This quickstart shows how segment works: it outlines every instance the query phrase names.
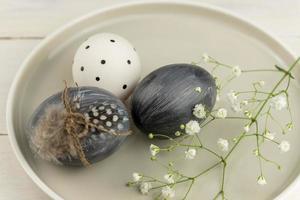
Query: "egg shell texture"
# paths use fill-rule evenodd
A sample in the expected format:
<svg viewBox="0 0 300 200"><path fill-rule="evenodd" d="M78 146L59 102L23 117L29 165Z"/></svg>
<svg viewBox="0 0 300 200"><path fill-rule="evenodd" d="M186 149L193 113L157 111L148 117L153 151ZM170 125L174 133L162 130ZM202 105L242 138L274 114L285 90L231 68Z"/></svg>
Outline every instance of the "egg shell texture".
<svg viewBox="0 0 300 200"><path fill-rule="evenodd" d="M119 98L126 99L135 87L140 78L141 70L140 60L135 48L124 38L115 34L109 33L100 33L92 36L80 45L75 55L72 69L73 73L73 79L81 86L93 86L105 89L111 92Z"/></svg>
<svg viewBox="0 0 300 200"><path fill-rule="evenodd" d="M207 112L211 111L215 103L216 97L216 88L215 81L211 75L204 69L198 66L187 64L172 64L160 68L154 71L144 78L134 91L132 101L132 116L135 123L139 129L146 134L150 133L167 135L173 137L176 131L180 130L180 125L184 124L193 119L199 121L200 124L204 119L198 119L192 114L194 106L197 104L203 104ZM195 87L201 87L201 93L195 91Z"/></svg>

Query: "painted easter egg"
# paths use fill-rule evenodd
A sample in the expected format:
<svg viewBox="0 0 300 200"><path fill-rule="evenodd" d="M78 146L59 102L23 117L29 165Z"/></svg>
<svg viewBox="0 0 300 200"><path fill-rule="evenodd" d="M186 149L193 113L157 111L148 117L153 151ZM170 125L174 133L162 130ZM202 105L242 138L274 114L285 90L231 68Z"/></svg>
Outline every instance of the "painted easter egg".
<svg viewBox="0 0 300 200"><path fill-rule="evenodd" d="M29 122L27 134L32 152L39 157L45 160L64 165L79 166L92 164L107 157L117 150L124 140L130 131L129 118L128 114L124 105L119 99L109 92L99 88L93 87L74 87L58 93L51 96L41 103L33 114Z"/></svg>
<svg viewBox="0 0 300 200"><path fill-rule="evenodd" d="M80 86L93 86L105 89L111 92L118 97L122 99L126 99L134 89L140 77L141 71L140 59L133 45L123 37L110 33L100 33L92 36L85 41L78 49L75 55L72 69L74 81Z"/></svg>
<svg viewBox="0 0 300 200"><path fill-rule="evenodd" d="M176 132L180 130L180 126L186 124L191 120L196 120L200 123L204 121L206 116L202 115L204 113L208 114L212 109L215 103L217 91L214 78L204 69L198 66L187 64L172 64L159 68L151 73L142 80L133 93L132 102L132 117L137 127L146 134L151 133L165 135L170 137L174 137ZM198 110L202 107L202 113Z"/></svg>

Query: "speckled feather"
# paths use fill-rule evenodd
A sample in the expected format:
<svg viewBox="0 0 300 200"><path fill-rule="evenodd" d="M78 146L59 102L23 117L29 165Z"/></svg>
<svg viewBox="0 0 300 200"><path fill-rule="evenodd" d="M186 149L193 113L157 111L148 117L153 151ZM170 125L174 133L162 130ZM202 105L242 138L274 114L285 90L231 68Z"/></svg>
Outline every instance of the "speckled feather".
<svg viewBox="0 0 300 200"><path fill-rule="evenodd" d="M42 103L40 105L33 114L29 123L28 134L29 142L34 154L43 159L60 164L75 166L81 166L82 164L77 155L71 140L64 127L64 120L66 113L62 101L62 93L60 92L48 98ZM69 88L69 98L76 112L82 113L92 123L103 126L106 129L111 129L124 132L129 131L129 117L124 105L120 100L110 93L102 89L94 87L80 87L78 88ZM93 163L101 160L105 158L115 151L121 144L125 140L126 136L119 136L90 128L86 137L81 137L80 142L86 157L90 163Z"/></svg>

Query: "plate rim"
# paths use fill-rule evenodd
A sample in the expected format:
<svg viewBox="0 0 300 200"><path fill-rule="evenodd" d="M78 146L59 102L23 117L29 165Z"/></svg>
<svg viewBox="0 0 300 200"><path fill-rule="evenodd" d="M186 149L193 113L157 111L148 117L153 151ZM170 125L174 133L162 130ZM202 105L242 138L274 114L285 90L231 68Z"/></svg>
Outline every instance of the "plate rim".
<svg viewBox="0 0 300 200"><path fill-rule="evenodd" d="M38 52L48 45L54 39L58 36L74 26L88 19L103 13L135 6L143 6L169 4L179 6L190 6L204 9L224 15L235 19L248 26L257 30L261 34L266 36L283 49L295 60L296 56L287 45L282 42L275 36L250 20L244 18L238 14L208 3L182 0L147 0L145 1L136 1L123 3L119 3L115 5L107 6L103 8L95 10L89 13L75 19L61 26L41 41L28 55L19 68L9 90L6 107L6 125L10 144L17 159L26 173L41 190L53 199L63 200L63 197L50 188L33 170L30 166L22 153L18 144L12 121L13 113L14 100L16 92L23 74L28 67L28 65ZM283 190L275 199L283 199L289 195L294 187L300 180L300 174L298 174Z"/></svg>

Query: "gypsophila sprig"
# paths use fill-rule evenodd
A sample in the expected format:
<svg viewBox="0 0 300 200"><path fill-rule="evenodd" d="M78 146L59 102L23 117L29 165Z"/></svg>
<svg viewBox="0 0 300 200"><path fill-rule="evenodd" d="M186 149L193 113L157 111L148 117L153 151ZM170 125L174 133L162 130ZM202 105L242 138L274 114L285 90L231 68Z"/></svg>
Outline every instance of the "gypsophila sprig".
<svg viewBox="0 0 300 200"><path fill-rule="evenodd" d="M191 148L185 151L185 158L189 160L191 160L195 158L197 152L196 149L192 148Z"/></svg>
<svg viewBox="0 0 300 200"><path fill-rule="evenodd" d="M146 195L150 192L149 191L152 187L151 183L146 182L142 182L144 183L141 183L139 188L141 193L144 195Z"/></svg>
<svg viewBox="0 0 300 200"><path fill-rule="evenodd" d="M286 124L286 127L288 131L291 131L293 128L293 124L294 123L290 122Z"/></svg>
<svg viewBox="0 0 300 200"><path fill-rule="evenodd" d="M160 151L160 148L157 146L153 144L151 144L150 147L150 152L152 156L156 156Z"/></svg>
<svg viewBox="0 0 300 200"><path fill-rule="evenodd" d="M166 174L164 177L164 178L167 182L167 183L171 184L175 183L174 176L173 174Z"/></svg>
<svg viewBox="0 0 300 200"><path fill-rule="evenodd" d="M281 110L287 107L287 100L285 95L283 94L276 96L272 98L270 103L271 107L277 110Z"/></svg>
<svg viewBox="0 0 300 200"><path fill-rule="evenodd" d="M231 90L228 94L227 92L227 96L231 104L233 104L237 102L238 98L238 97L235 91Z"/></svg>
<svg viewBox="0 0 300 200"><path fill-rule="evenodd" d="M133 179L133 182L139 182L142 178L142 176L141 175L137 173L133 173L132 175Z"/></svg>
<svg viewBox="0 0 300 200"><path fill-rule="evenodd" d="M280 151L284 153L289 151L290 149L290 143L287 141L282 141L279 145L279 149L282 150Z"/></svg>
<svg viewBox="0 0 300 200"><path fill-rule="evenodd" d="M204 62L209 63L209 62L213 61L208 54L204 53L203 52L202 58Z"/></svg>
<svg viewBox="0 0 300 200"><path fill-rule="evenodd" d="M227 110L225 108L222 108L218 109L218 110L216 114L216 117L223 119L227 117Z"/></svg>
<svg viewBox="0 0 300 200"><path fill-rule="evenodd" d="M200 119L202 119L206 117L206 113L204 105L200 104L196 104L193 110L193 115Z"/></svg>
<svg viewBox="0 0 300 200"><path fill-rule="evenodd" d="M250 126L249 125L245 125L247 126L243 126L245 127L243 128L246 133L248 133L250 130Z"/></svg>
<svg viewBox="0 0 300 200"><path fill-rule="evenodd" d="M201 87L196 87L195 90L196 92L201 93L202 90Z"/></svg>
<svg viewBox="0 0 300 200"><path fill-rule="evenodd" d="M195 120L192 120L188 122L185 126L185 133L188 135L194 135L200 133L201 128L200 127L199 123Z"/></svg>
<svg viewBox="0 0 300 200"><path fill-rule="evenodd" d="M242 71L239 66L234 66L232 69L232 71L234 75L234 76L239 77L242 73Z"/></svg>
<svg viewBox="0 0 300 200"><path fill-rule="evenodd" d="M265 180L264 176L259 176L257 180L257 182L259 185L263 185L262 186L267 184L266 179Z"/></svg>
<svg viewBox="0 0 300 200"><path fill-rule="evenodd" d="M270 140L274 140L275 138L276 133L274 132L270 133L272 132L266 131L264 135L264 137L265 137Z"/></svg>
<svg viewBox="0 0 300 200"><path fill-rule="evenodd" d="M170 199L175 197L175 190L173 189L169 186L164 186L166 187L163 187L161 192L164 199Z"/></svg>
<svg viewBox="0 0 300 200"><path fill-rule="evenodd" d="M171 199L175 197L184 200L193 198L189 196L197 179L214 170L221 170L222 174L219 191L215 194L211 194L211 199L226 199L225 190L228 186L225 187L226 179L228 175L227 170L228 163L233 159L229 159L237 150L238 145L249 144L241 141L248 139L256 146L251 152L257 161L259 171L252 181L262 186L267 184L268 177L264 174L264 164L270 164L275 166L280 171L281 165L265 156L262 148L266 142L274 147L275 152L277 147L281 153L285 153L291 150L291 145L287 140L277 141L278 135L280 132L285 134L293 130L294 126L290 104L289 93L290 83L294 77L292 74L293 70L299 63L300 58L285 69L277 66L264 69L258 69L247 67L226 64L207 54L203 54L202 59L210 68L217 86L217 97L219 102L221 96L227 96L227 106L232 109L227 111L227 107L223 106L211 111L206 110L202 104L197 104L188 112L192 112L194 117L184 124L178 124L178 130L174 134L175 139L168 136L158 135L153 133L149 134L149 139L162 138L168 139L167 145L163 146L152 144L150 146L151 160L159 160L159 162L153 162L166 170L162 180L149 175L142 175L138 173L132 173L133 181L128 183L128 186L133 186L138 187L140 192L145 195L153 191L157 195L154 199ZM216 121L223 121L226 128L228 120L235 122L241 127L234 130L237 134L232 138L218 138L213 148L208 146L202 136L202 129ZM247 74L256 72L263 73L275 73L280 76L274 85L268 84L271 89L265 90L265 80L257 80L250 82L247 90L241 91L238 88L224 89L230 86L231 82ZM215 162L205 169L193 175L187 173L176 169L177 163L182 162L186 165L192 163L197 159L203 157L204 153L214 158ZM276 118L282 114L276 115L275 112L288 112L289 116L288 121L281 125L281 121ZM167 160L164 165L163 156L156 157L159 154L173 154L176 160ZM205 92L201 87L193 88L194 92L201 93ZM226 130L217 129L215 134L222 133L226 135ZM175 191L181 187L187 188L184 193ZM218 76L216 73L221 71L224 77ZM276 127L270 125L275 123ZM204 122L200 124L204 118Z"/></svg>
<svg viewBox="0 0 300 200"><path fill-rule="evenodd" d="M217 142L218 146L219 147L221 151L228 151L229 147L229 143L228 140L221 138L219 138Z"/></svg>

